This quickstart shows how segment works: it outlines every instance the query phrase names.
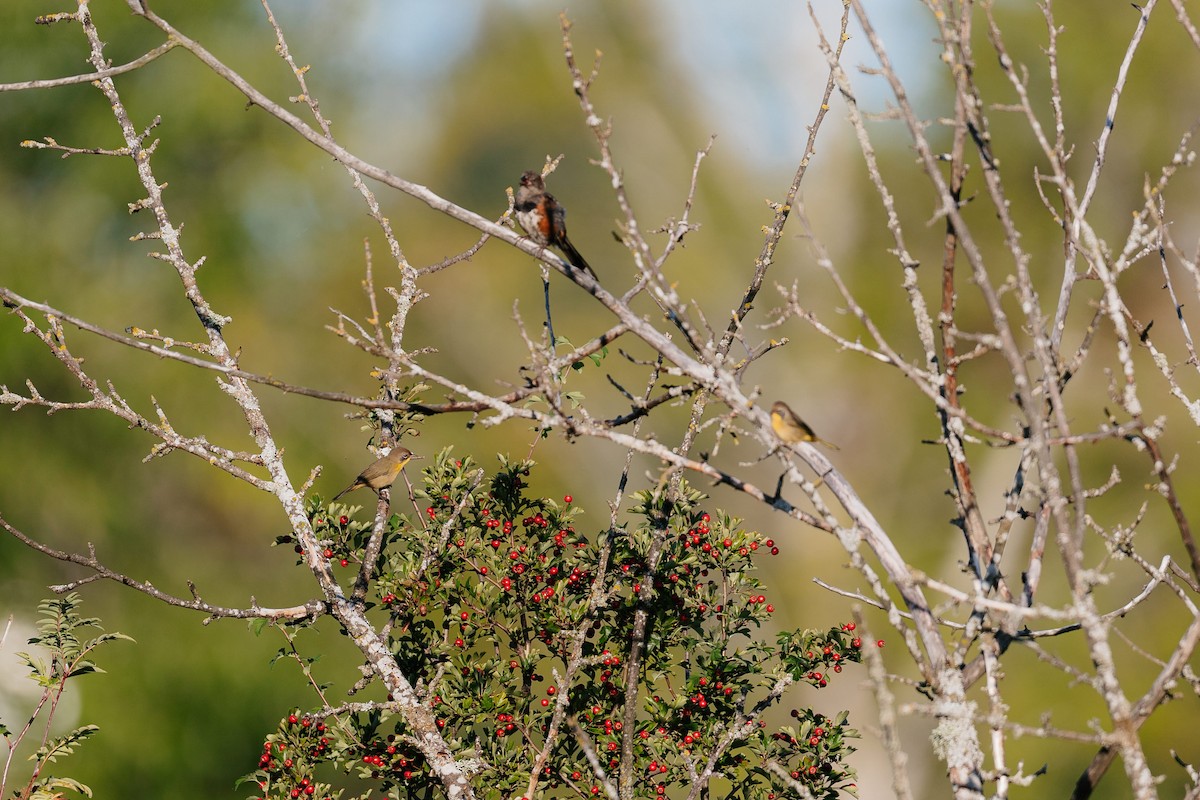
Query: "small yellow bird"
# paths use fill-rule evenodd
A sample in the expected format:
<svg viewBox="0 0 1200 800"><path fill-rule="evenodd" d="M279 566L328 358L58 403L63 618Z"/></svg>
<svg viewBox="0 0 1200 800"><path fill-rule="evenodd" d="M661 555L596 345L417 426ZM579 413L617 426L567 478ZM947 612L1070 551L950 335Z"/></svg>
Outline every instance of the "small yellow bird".
<svg viewBox="0 0 1200 800"><path fill-rule="evenodd" d="M779 438L785 442L792 443L804 441L809 442L820 443L833 450L840 450L836 445L816 435L812 428L796 415L788 405L781 401L776 401L771 407L771 418L772 428Z"/></svg>
<svg viewBox="0 0 1200 800"><path fill-rule="evenodd" d="M413 454L410 450L401 446L394 446L388 453L365 468L349 486L332 499L336 501L346 494L359 488L365 486L377 492L384 488L390 487L405 466L410 460L422 457Z"/></svg>

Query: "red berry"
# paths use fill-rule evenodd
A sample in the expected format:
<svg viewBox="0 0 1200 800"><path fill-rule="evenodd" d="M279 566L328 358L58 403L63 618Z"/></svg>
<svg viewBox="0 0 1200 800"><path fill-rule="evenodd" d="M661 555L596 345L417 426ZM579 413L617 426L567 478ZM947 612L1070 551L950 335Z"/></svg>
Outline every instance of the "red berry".
<svg viewBox="0 0 1200 800"><path fill-rule="evenodd" d="M565 503L569 504L573 502L573 498L570 494L566 495L563 497Z"/></svg>

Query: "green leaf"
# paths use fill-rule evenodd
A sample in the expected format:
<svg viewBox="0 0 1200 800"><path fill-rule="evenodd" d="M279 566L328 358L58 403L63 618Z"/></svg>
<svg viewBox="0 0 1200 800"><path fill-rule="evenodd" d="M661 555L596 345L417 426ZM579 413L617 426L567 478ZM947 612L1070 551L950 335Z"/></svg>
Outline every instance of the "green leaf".
<svg viewBox="0 0 1200 800"><path fill-rule="evenodd" d="M42 747L34 754L30 756L30 760L35 760L43 763L56 762L58 758L72 754L76 746L84 740L99 731L99 727L95 725L85 725L70 732L64 736L52 740Z"/></svg>
<svg viewBox="0 0 1200 800"><path fill-rule="evenodd" d="M28 800L62 800L62 794L60 790L74 791L87 797L92 797L92 790L88 786L70 778L47 777L34 783L28 796Z"/></svg>
<svg viewBox="0 0 1200 800"><path fill-rule="evenodd" d="M16 654L21 660L30 670L32 679L43 685L48 685L49 675L47 667L45 662L28 653L20 652Z"/></svg>
<svg viewBox="0 0 1200 800"><path fill-rule="evenodd" d="M115 641L119 640L133 642L137 642L130 636L117 632L103 634L96 638L89 641L84 644L84 649L89 650L93 649L101 644L111 641Z"/></svg>
<svg viewBox="0 0 1200 800"><path fill-rule="evenodd" d="M105 672L90 661L78 661L73 668L65 677L73 677L86 674Z"/></svg>

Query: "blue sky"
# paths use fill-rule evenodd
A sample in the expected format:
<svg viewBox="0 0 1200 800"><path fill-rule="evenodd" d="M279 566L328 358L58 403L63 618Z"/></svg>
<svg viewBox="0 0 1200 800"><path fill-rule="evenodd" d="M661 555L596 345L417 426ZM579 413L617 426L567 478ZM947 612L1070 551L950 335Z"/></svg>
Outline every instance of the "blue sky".
<svg viewBox="0 0 1200 800"><path fill-rule="evenodd" d="M769 168L773 153L794 161L796 131L809 123L824 85L826 70L806 3L789 0L757 0L751 4L709 0L662 0L644 5L650 38L667 46L692 82L688 95L698 100L696 112L707 128L742 151L758 155ZM358 59L363 51L387 61L390 73L418 87L447 73L475 48L486 45L486 20L500 8L554 31L563 3L546 0L460 0L432 3L421 0L399 0L356 7L354 17L363 50L348 55ZM920 103L922 91L940 64L928 10L916 0L867 0L868 10L915 102ZM843 63L851 70L864 107L881 109L888 96L881 79L858 74L857 65L874 63L865 38L854 27ZM841 0L816 0L814 6L828 36L836 36ZM577 22L576 33L597 36L588 29L589 5L565 9ZM547 36L547 47L558 47L557 36Z"/></svg>

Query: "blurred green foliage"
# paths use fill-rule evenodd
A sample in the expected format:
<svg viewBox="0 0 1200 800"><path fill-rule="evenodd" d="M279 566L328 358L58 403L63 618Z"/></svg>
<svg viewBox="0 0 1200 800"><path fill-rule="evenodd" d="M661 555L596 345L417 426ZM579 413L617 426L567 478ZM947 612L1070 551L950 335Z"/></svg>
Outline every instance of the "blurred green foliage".
<svg viewBox="0 0 1200 800"><path fill-rule="evenodd" d="M618 214L562 66L556 7L542 3L466 4L438 28L418 3L326 4L307 2L274 9L335 133L349 149L488 217L505 211L504 189L547 155L567 154L551 186L570 211L571 235L608 283L623 289L633 279L628 257L610 234ZM371 393L371 358L355 354L324 329L334 308L365 317L360 281L368 241L381 284L396 280L381 240L341 167L262 113L180 50L116 82L139 128L161 115L155 165L190 259L207 258L199 278L248 368L313 387ZM715 132L723 135L703 167L693 215L701 224L667 270L715 325L722 325L750 273L770 211L761 200L784 195L825 77L806 18L783 3L758 11L759 20L785 15L796 36L768 55L774 70L752 78L706 73L698 31L716 6L622 2L590 5L575 12L575 46L583 64L597 47L605 53L593 97L615 124L613 143L644 226L680 214L695 151ZM82 552L92 542L105 563L180 595L192 579L208 600L233 605L299 603L314 591L269 544L287 525L271 500L179 453L142 463L153 441L97 413L0 414L0 513L19 528L55 546ZM102 795L234 795L233 780L252 764L263 738L303 689L295 672L265 666L276 646L227 621L211 624L114 586L89 586L88 606L141 643L112 653L106 680L87 689L84 716L103 728L78 757L78 777ZM128 161L21 149L18 142L48 136L77 147L117 147L118 133L102 95L87 85L0 96L0 284L118 331L133 325L196 341L202 335L168 266L145 256L152 246L128 241L148 223L125 209L142 196ZM931 571L963 557L940 448L919 444L938 432L927 405L895 372L838 349L806 327L785 330L793 345L749 370L747 379L788 400L843 449L836 460L914 564ZM514 300L532 331L540 324L541 285L531 259L491 242L464 268L432 275L408 335L439 350L430 365L481 383L512 379L525 353L511 318ZM884 217L835 102L802 196L813 223L866 308L909 359L920 357ZM1097 201L1115 248L1143 189L1195 118L1197 53L1162 12L1134 60ZM1077 146L1069 169L1080 185L1087 179L1116 72L1137 16L1126 4L1057 3L1065 123ZM239 416L208 374L139 356L69 329L72 345L145 414L154 396L179 430L241 449L250 444ZM150 1L155 9L278 100L297 92L257 4ZM344 408L261 390L264 406L298 484L317 463L326 467L317 487L341 485L362 466L367 435ZM994 145L1043 297L1054 297L1061 268L1061 239L1035 192L1033 170L1042 160L1020 116L993 108ZM845 616L846 602L806 583L845 560L836 545L733 496L722 504L781 541L780 592L790 593L780 615L811 626ZM29 0L0 3L0 83L84 72L83 39L71 25L34 26L33 16L64 9ZM942 239L932 192L914 171L907 135L896 122L872 122L886 177L903 190L899 211L928 296L937 296ZM613 494L622 454L598 442L539 443L537 460L562 466L537 491L571 492L596 508ZM884 32L910 70L919 107L927 117L952 116L951 94L924 10L911 3L906 22ZM379 192L409 261L421 267L463 250L478 237L407 197ZM0 315L0 382L18 390L29 377L47 397L81 400L81 391L9 315ZM79 574L0 537L0 610L26 617L47 586ZM771 278L798 285L803 302L852 339L858 334L793 222ZM1050 123L1041 14L1028 4L1000 4L996 11L1015 60L1028 64L1044 127ZM449 443L476 455L527 448L528 429L465 429L463 419L430 419L413 447L431 453ZM114 64L136 57L162 40L118 0L91 3ZM1061 795L1093 755L1088 748L1017 739L1010 758L1054 764L1039 791ZM1007 376L984 362L963 371L975 416L1012 428ZM607 318L563 281L555 281L556 329L578 343L602 328ZM1169 707L1148 732L1164 744L1148 747L1167 794L1183 782L1166 749L1186 742L1186 709ZM780 126L756 139L712 101L713 94L754 95L779 113ZM979 449L977 481L989 518L999 513L1013 458ZM1081 688L1067 700L1032 681L1022 705L1086 716L1095 697ZM602 378L621 367L610 357L603 370L584 370L577 385L605 412L623 409ZM1070 399L1093 418L1108 377L1098 366L1077 377ZM981 244L1002 261L1004 249L990 209L980 202L966 209ZM1012 101L980 25L976 27L980 83ZM1125 450L1100 446L1096 463L1116 462L1139 485L1148 467ZM1195 177L1184 175L1169 196L1178 219L1194 218ZM1166 320L1174 311L1150 280L1137 313ZM325 678L352 672L354 654L330 646ZM1010 675L1033 666L1030 654L1014 649L1005 662ZM1168 432L1179 450L1196 438L1187 421ZM977 297L962 292L963 323L979 312ZM859 76L866 97L882 97L877 77ZM750 461L760 454L729 447L719 458ZM1103 600L1129 595L1125 583L1104 588ZM770 290L757 300L762 313L779 304ZM684 417L671 411L657 423L664 432ZM1129 498L1116 494L1098 503L1119 510ZM969 178L967 196L982 191L978 171ZM770 487L776 475L763 465L757 480ZM1139 613L1175 613L1153 601ZM657 467L635 458L634 476ZM1123 653L1126 671L1145 663ZM1165 511L1151 506L1148 531ZM948 147L948 129L930 135Z"/></svg>

